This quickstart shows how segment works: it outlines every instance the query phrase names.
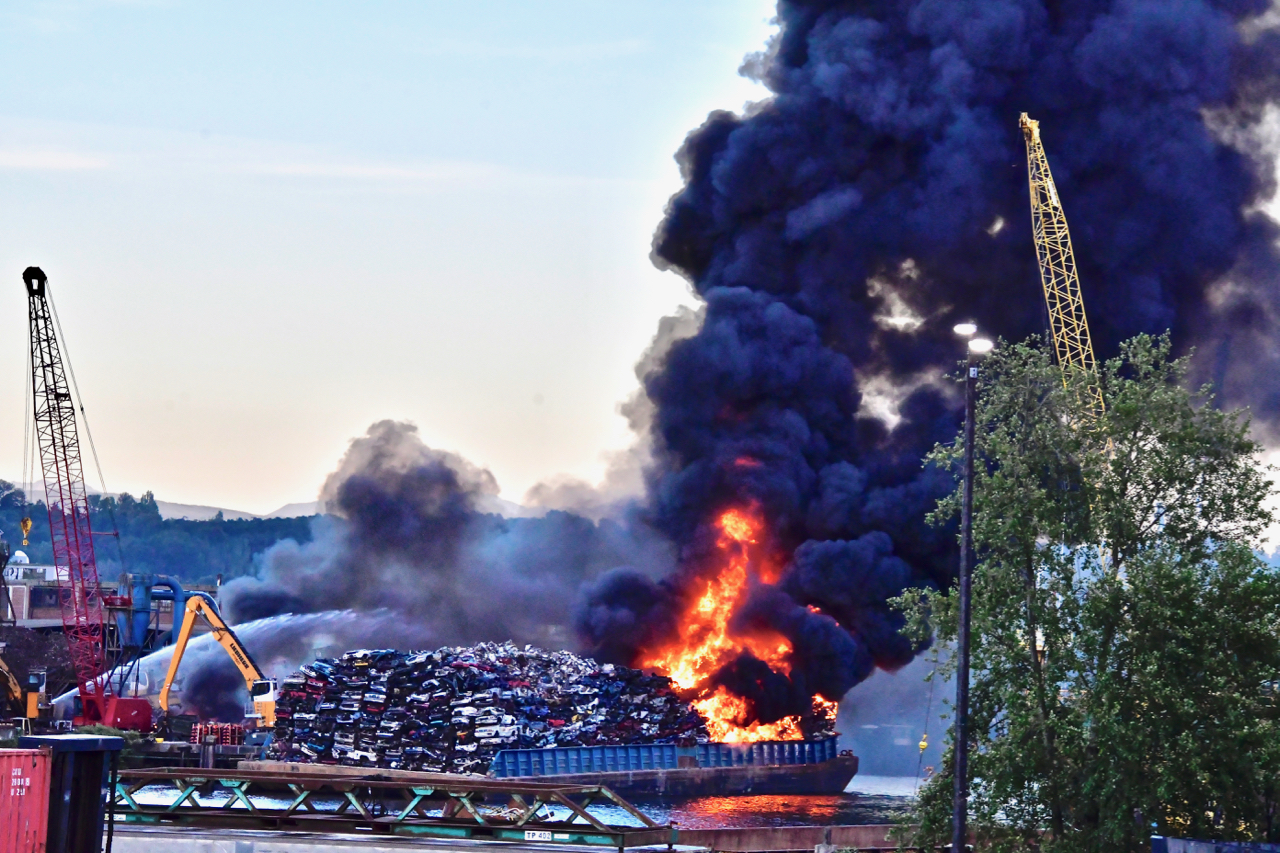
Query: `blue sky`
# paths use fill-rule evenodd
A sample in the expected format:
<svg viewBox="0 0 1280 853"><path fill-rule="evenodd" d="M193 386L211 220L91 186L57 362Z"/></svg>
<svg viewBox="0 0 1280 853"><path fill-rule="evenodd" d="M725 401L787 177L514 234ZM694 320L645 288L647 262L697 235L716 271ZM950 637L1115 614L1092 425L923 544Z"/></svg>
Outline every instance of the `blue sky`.
<svg viewBox="0 0 1280 853"><path fill-rule="evenodd" d="M738 109L767 93L736 73L744 54L764 47L773 10L768 2L554 2L360 3L11 2L0 15L0 306L0 391L12 404L0 409L0 477L20 477L26 325L20 270L35 263L48 272L110 489L263 512L287 502L310 500L350 439L380 418L411 419L429 442L491 468L511 500L541 479L561 474L596 479L608 453L631 443L617 406L636 386L632 368L661 316L693 300L679 277L652 269L646 254L665 201L680 186L673 151L712 108Z"/></svg>

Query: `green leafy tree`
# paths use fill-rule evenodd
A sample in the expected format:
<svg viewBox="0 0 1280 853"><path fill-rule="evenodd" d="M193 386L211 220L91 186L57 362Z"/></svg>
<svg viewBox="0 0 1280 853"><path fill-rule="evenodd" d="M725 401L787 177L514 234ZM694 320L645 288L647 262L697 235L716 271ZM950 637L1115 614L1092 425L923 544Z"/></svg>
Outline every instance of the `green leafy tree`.
<svg viewBox="0 0 1280 853"><path fill-rule="evenodd" d="M14 484L4 480L0 480L0 508L8 509L13 508L20 508L25 505L26 500L24 491Z"/></svg>
<svg viewBox="0 0 1280 853"><path fill-rule="evenodd" d="M107 533L119 530L119 539L113 542L105 538L96 543L100 576L113 579L122 571L168 574L188 582L212 583L220 574L225 581L255 571L255 557L284 538L304 542L311 540L310 518L260 519L225 519L219 514L211 520L162 519L155 496L149 491L136 499L126 492L117 497L90 496L90 503L95 530Z"/></svg>
<svg viewBox="0 0 1280 853"><path fill-rule="evenodd" d="M1243 416L1214 408L1208 389L1186 390L1186 360L1171 360L1168 339L1143 337L1129 341L1101 373L1108 411L1093 430L1079 423L1078 387L1067 387L1043 349L1032 344L1006 346L988 358L979 385L973 531L977 559L973 583L971 708L971 824L982 847L1102 851L1140 851L1151 834L1274 841L1280 834L1280 744L1274 687L1280 672L1280 576L1254 554L1271 517L1266 505L1273 488ZM915 640L954 641L957 626L955 592L913 590L899 600ZM913 820L921 826L918 843L944 843L950 834L952 777L946 768L923 788ZM962 443L935 449L932 462L960 470ZM959 492L940 503L935 520L952 519L959 511Z"/></svg>
<svg viewBox="0 0 1280 853"><path fill-rule="evenodd" d="M23 551L33 563L46 564L53 562L49 535L47 509L42 500L29 505L23 489L8 481L0 479L0 533L10 545L11 549ZM22 544L21 522L23 518L30 518L32 524L28 544Z"/></svg>

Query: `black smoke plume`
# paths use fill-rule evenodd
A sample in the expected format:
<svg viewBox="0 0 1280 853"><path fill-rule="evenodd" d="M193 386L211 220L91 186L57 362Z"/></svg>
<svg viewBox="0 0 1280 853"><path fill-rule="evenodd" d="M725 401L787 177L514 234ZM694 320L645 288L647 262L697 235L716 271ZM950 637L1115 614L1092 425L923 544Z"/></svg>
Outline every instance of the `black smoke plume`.
<svg viewBox="0 0 1280 853"><path fill-rule="evenodd" d="M300 614L345 609L392 612L440 644L510 639L560 647L574 642L566 627L581 586L606 571L624 565L644 575L660 576L673 565L669 545L643 524L624 517L594 521L565 511L551 511L538 518L506 518L496 512L498 488L491 474L454 455L424 446L412 425L383 420L353 442L336 471L327 479L321 493L327 515L314 521L312 541L302 545L286 539L263 554L257 577L237 579L223 588L223 600L231 618L240 622L288 613Z"/></svg>
<svg viewBox="0 0 1280 853"><path fill-rule="evenodd" d="M893 670L912 658L885 600L909 585L949 584L955 563L954 531L928 527L923 516L954 483L920 462L927 449L957 434L957 403L944 378L962 353L951 326L973 319L985 333L1016 339L1045 330L1044 310L1030 227L1022 111L1038 119L1070 224L1095 346L1103 359L1134 333L1171 331L1180 348L1198 347L1200 372L1218 380L1226 404L1252 406L1260 428L1273 430L1280 418L1280 310L1275 223L1256 208L1274 194L1274 157L1257 132L1280 88L1280 37L1263 19L1265 0L783 0L778 6L779 32L765 53L749 58L743 70L774 93L741 116L719 111L688 137L678 156L684 180L654 238L653 261L685 276L706 305L698 333L674 344L643 382L653 409L648 487L650 519L680 550L680 570L661 582L618 571L596 583L576 622L597 655L631 661L666 637L714 556L714 518L728 506L756 505L768 523L769 548L788 564L777 586L760 586L739 619L782 632L796 648L789 677L745 654L720 672L719 680L749 699L762 722L804 711L813 692L836 699L878 666Z"/></svg>
<svg viewBox="0 0 1280 853"><path fill-rule="evenodd" d="M639 366L644 394L625 409L643 440L621 467L645 472L639 504L560 482L535 492L537 503L581 510L508 520L493 512L493 477L453 456L427 449L407 425L378 423L351 450L323 490L329 512L310 544L281 543L265 555L258 578L234 582L226 591L229 609L240 619L333 609L380 610L438 643L502 638L566 646L571 608L580 647L604 659L632 663L676 633L684 607L717 561L715 518L728 507L753 507L766 522L762 549L779 561L778 583L756 585L734 621L744 630L767 628L787 636L795 651L785 674L744 653L717 673L717 682L746 697L760 722L805 711L813 693L836 699L878 667L894 670L912 658L886 600L909 585L948 585L955 565L955 530L928 527L923 516L955 483L921 463L927 449L958 431L957 399L946 376L961 354L951 326L974 319L986 334L1016 339L1045 330L1044 310L1030 229L1021 112L1038 119L1068 217L1096 349L1103 359L1134 333L1172 331L1178 348L1196 347L1199 377L1217 381L1222 403L1252 406L1257 428L1275 437L1280 419L1280 298L1275 223L1258 209L1275 193L1273 144L1260 129L1275 124L1280 39L1262 0L798 0L778 5L779 34L742 71L767 85L773 96L738 115L717 111L689 137L677 156L685 179L654 239L653 261L686 277L703 303L699 312L667 320ZM287 634L290 620L275 620L271 632ZM392 634L370 629L368 645Z"/></svg>

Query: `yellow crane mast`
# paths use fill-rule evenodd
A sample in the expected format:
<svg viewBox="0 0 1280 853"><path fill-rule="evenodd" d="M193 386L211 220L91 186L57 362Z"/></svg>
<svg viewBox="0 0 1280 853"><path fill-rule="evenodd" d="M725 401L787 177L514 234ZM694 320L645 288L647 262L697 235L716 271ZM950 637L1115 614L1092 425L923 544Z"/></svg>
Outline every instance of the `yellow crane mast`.
<svg viewBox="0 0 1280 853"><path fill-rule="evenodd" d="M1091 428L1106 410L1098 380L1097 365L1085 311L1067 222L1040 137L1039 123L1022 112L1019 123L1026 140L1033 233L1056 359L1063 373L1064 384L1068 383L1071 372L1081 372L1084 378L1081 407L1085 424Z"/></svg>

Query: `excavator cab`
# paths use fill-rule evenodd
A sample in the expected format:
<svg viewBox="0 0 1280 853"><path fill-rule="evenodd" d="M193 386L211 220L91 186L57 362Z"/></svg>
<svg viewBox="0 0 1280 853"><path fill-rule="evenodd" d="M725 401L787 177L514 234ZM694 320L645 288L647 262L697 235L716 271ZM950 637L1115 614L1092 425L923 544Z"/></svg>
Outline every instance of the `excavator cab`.
<svg viewBox="0 0 1280 853"><path fill-rule="evenodd" d="M253 713L247 716L251 719L269 719L274 723L274 711L277 698L277 684L275 680L264 678L255 681L250 689L250 694L253 705Z"/></svg>
<svg viewBox="0 0 1280 853"><path fill-rule="evenodd" d="M33 667L27 673L25 716L30 719L35 719L45 715L46 711L50 708L47 697L47 670L43 667Z"/></svg>

